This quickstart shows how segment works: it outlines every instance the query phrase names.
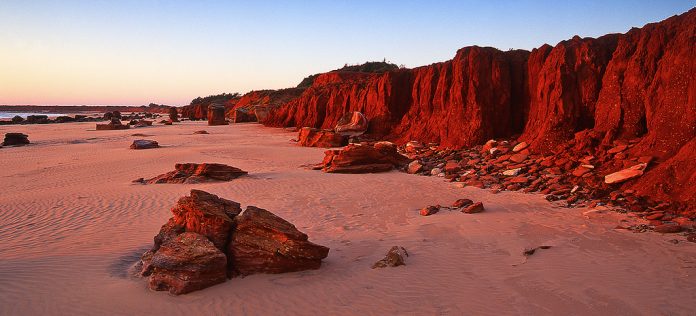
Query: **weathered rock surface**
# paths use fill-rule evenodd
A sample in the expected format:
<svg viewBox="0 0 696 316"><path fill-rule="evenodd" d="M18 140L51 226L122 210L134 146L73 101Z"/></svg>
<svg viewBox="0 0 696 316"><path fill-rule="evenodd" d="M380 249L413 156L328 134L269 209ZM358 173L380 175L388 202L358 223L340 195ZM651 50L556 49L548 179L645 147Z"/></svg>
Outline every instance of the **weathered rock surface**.
<svg viewBox="0 0 696 316"><path fill-rule="evenodd" d="M398 246L393 246L388 252L384 258L378 261L373 264L372 269L378 268L391 267L395 267L405 265L405 257L409 256L405 248Z"/></svg>
<svg viewBox="0 0 696 316"><path fill-rule="evenodd" d="M168 113L171 122L179 122L179 118L178 111L176 107L170 107Z"/></svg>
<svg viewBox="0 0 696 316"><path fill-rule="evenodd" d="M368 122L365 116L361 113L356 111L347 113L338 121L334 129L335 132L341 135L348 136L358 136L363 134L367 131L368 127Z"/></svg>
<svg viewBox="0 0 696 316"><path fill-rule="evenodd" d="M175 170L144 181L147 184L172 183L196 183L220 181L229 181L233 179L247 174L247 172L235 167L216 163L204 163L200 164L194 163L183 163L175 165Z"/></svg>
<svg viewBox="0 0 696 316"><path fill-rule="evenodd" d="M348 141L347 137L339 134L331 130L321 130L314 128L305 127L300 129L298 136L298 144L302 146L309 147L321 147L326 148L339 147L347 145Z"/></svg>
<svg viewBox="0 0 696 316"><path fill-rule="evenodd" d="M609 174L605 176L605 183L609 184L620 183L643 175L643 171L646 167L646 164L640 164L624 169L620 171Z"/></svg>
<svg viewBox="0 0 696 316"><path fill-rule="evenodd" d="M367 144L350 144L342 149L338 150L330 150L325 152L325 157L320 166L324 172L333 173L371 173L387 171L407 165L410 161L408 158L398 153L394 144L386 142L378 142L373 145Z"/></svg>
<svg viewBox="0 0 696 316"><path fill-rule="evenodd" d="M4 146L20 146L30 144L30 142L28 138L28 135L21 133L6 133L4 137L4 140L2 144Z"/></svg>
<svg viewBox="0 0 696 316"><path fill-rule="evenodd" d="M227 257L206 238L200 234L189 232L185 232L164 243L151 257L146 274L149 275L149 288L158 291L168 291L172 294L178 295L187 293L225 282L227 277Z"/></svg>
<svg viewBox="0 0 696 316"><path fill-rule="evenodd" d="M215 125L228 125L228 122L226 121L225 110L224 106L220 105L209 105L208 108L207 114L208 118L208 125L214 126Z"/></svg>
<svg viewBox="0 0 696 316"><path fill-rule="evenodd" d="M128 129L131 127L128 125L123 125L119 118L112 118L109 124L96 124L96 130L119 130Z"/></svg>
<svg viewBox="0 0 696 316"><path fill-rule="evenodd" d="M227 276L244 275L259 273L280 273L320 268L321 260L328 255L329 249L309 242L307 235L297 230L295 226L266 210L250 206L242 213L240 204L200 190L191 190L190 196L181 197L171 211L173 215L154 238L154 245L152 249L143 254L137 267L141 275L149 278L149 287L154 290L167 290L173 294L183 294L223 282Z"/></svg>
<svg viewBox="0 0 696 316"><path fill-rule="evenodd" d="M158 148L160 147L157 141L141 139L142 140L134 140L132 144L130 145L130 149L137 149L135 150L144 149Z"/></svg>
<svg viewBox="0 0 696 316"><path fill-rule="evenodd" d="M359 111L369 118L369 134L402 144L411 140L437 143L441 146L459 148L482 144L489 139L519 135L521 147L513 148L513 152L528 151L546 155L555 154L559 146L573 139L578 131L589 130L584 136L597 135L585 139L584 149L616 148L610 155L651 156L662 165L645 171L646 175L624 184L623 189L633 189L644 195L655 195L692 206L696 206L696 191L688 184L694 174L690 168L682 172L679 166L696 155L693 146L686 146L696 139L696 110L693 101L696 97L696 65L693 44L696 8L685 13L620 34L612 34L596 38L575 37L552 46L544 45L530 52L518 50L505 52L485 47L467 47L460 49L452 60L418 68L393 70L382 74L335 72L319 75L312 85L298 97L271 111L265 124L272 126L306 126L318 128L332 128L344 113ZM624 145L612 142L635 140L634 146L621 150ZM501 154L499 148L489 148L496 154ZM666 172L675 172L671 181Z"/></svg>
<svg viewBox="0 0 696 316"><path fill-rule="evenodd" d="M257 273L280 273L298 271L310 269L319 269L322 260L328 256L329 248L309 242L307 235L297 230L295 226L270 212L250 205L244 212L235 218L235 228L228 247L228 254L233 262L232 269L235 274L247 275Z"/></svg>

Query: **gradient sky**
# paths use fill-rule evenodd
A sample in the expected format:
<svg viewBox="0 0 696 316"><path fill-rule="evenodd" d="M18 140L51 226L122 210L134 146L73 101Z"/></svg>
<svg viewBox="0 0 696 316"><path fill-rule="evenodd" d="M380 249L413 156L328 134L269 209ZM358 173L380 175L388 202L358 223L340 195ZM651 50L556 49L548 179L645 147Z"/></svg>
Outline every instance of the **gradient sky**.
<svg viewBox="0 0 696 316"><path fill-rule="evenodd" d="M649 1L298 1L169 1L143 0L101 1L97 0L69 1L0 0L0 104L77 105L81 104L140 105L152 102L176 105L186 104L195 97L224 92L246 92L256 89L292 87L305 76L342 67L346 63L352 64L383 59L410 67L425 65L452 58L458 48L471 45L530 49L548 43L552 45L576 35L596 37L604 34L621 32L685 12L694 6L694 1L661 0Z"/></svg>

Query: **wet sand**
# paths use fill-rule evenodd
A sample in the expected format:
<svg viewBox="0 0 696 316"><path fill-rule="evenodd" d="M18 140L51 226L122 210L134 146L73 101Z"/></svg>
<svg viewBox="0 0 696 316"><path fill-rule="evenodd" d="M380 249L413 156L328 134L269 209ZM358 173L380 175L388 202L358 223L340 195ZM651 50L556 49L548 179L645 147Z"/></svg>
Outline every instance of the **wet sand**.
<svg viewBox="0 0 696 316"><path fill-rule="evenodd" d="M397 172L357 175L326 174L299 167L321 161L324 149L298 147L289 140L297 134L252 124L208 127L204 122L187 122L175 125L115 131L94 131L94 122L0 127L0 133L19 132L29 134L30 147L0 148L0 315L152 314L255 314L264 315L351 314L372 315L397 314L440 315L485 314L696 314L696 245L677 235L639 234L614 228L620 220L633 220L625 215L599 212L583 215L589 210L560 208L535 195L513 192L496 194L473 188L458 188L440 178L415 176ZM310 240L332 248L320 270L274 275L255 275L231 280L211 288L178 297L148 290L145 280L129 277L126 270L152 243L153 237L170 216L169 208L192 188L205 190L231 200L268 209L291 222L310 236ZM131 180L155 176L172 170L177 162L218 162L249 170L249 175L226 183L137 185ZM448 205L460 197L484 202L487 212L472 215L446 211L427 217L418 216L418 208L433 204ZM405 266L373 270L369 267L395 245L404 246L410 254ZM128 149L135 132L153 135L143 138L157 140L163 148L137 151ZM552 246L525 258L523 250L543 245ZM193 135L193 130L208 130L210 135Z"/></svg>

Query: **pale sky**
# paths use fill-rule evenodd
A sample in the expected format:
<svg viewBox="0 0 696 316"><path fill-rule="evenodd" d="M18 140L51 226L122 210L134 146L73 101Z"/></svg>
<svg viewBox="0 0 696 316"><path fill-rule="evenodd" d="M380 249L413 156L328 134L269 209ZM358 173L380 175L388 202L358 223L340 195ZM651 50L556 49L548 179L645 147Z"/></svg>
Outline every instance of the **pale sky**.
<svg viewBox="0 0 696 316"><path fill-rule="evenodd" d="M694 1L423 1L232 1L31 1L0 0L0 104L77 105L140 105L152 102L174 105L188 104L194 97L227 92L246 92L257 89L293 87L308 75L362 62L386 59L394 63L414 67L451 59L459 48L470 45L531 49L546 43L553 45L575 35L596 37L604 34L621 32L685 12L694 6Z"/></svg>

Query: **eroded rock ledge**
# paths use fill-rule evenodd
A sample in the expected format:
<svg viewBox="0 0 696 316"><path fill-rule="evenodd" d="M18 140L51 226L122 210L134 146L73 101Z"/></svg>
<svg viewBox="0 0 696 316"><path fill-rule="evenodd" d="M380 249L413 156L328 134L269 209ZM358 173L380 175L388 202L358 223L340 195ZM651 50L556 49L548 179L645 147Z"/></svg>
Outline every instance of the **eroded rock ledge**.
<svg viewBox="0 0 696 316"><path fill-rule="evenodd" d="M140 276L149 277L148 288L158 291L169 291L172 295L184 294L224 282L229 277L262 273L281 273L317 269L321 266L321 260L327 257L329 248L308 241L308 236L296 229L294 225L266 210L249 205L243 213L240 204L200 190L191 190L190 196L181 197L171 211L173 215L154 238L154 247L145 253L135 268Z"/></svg>

